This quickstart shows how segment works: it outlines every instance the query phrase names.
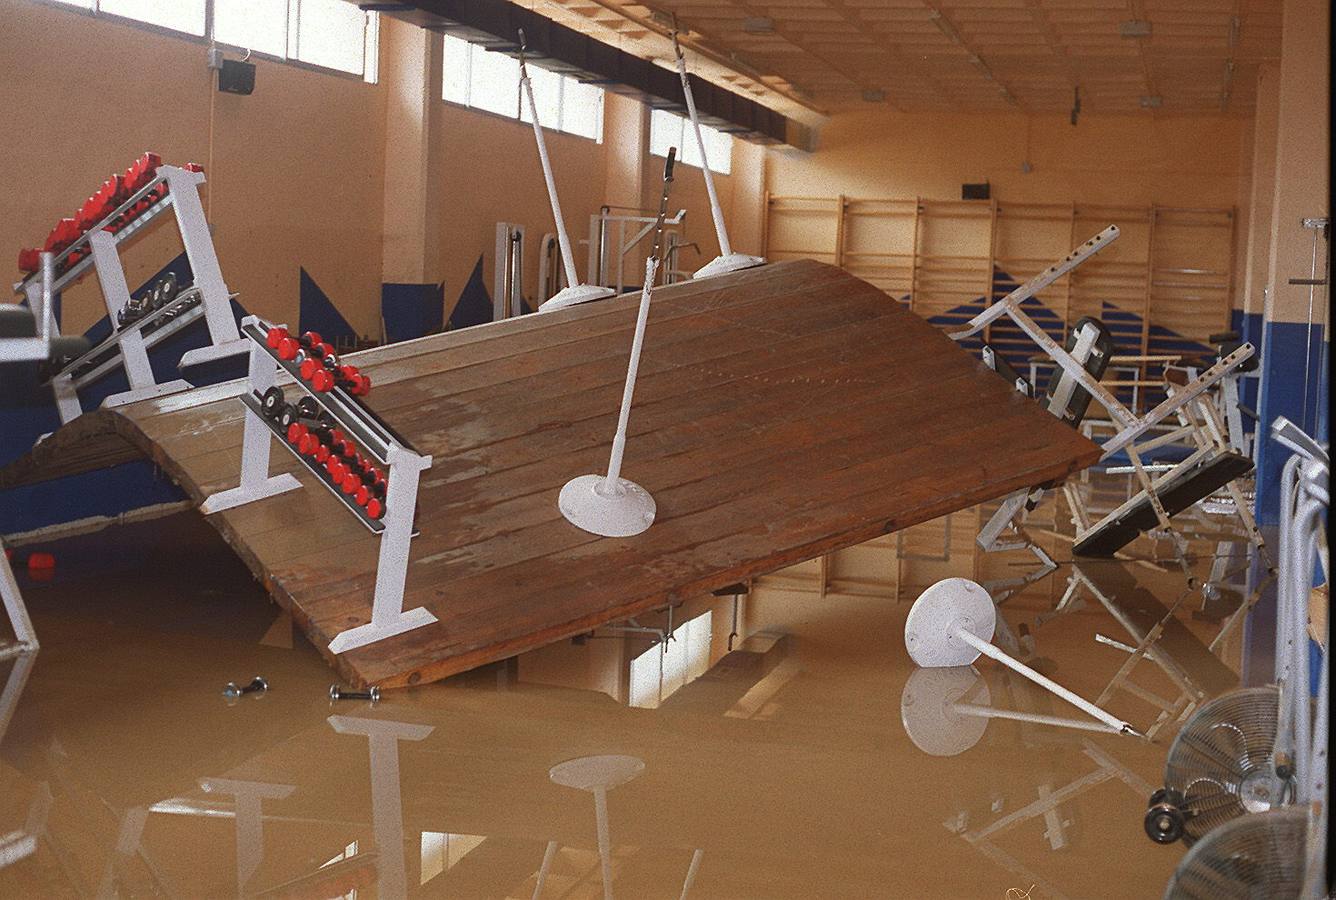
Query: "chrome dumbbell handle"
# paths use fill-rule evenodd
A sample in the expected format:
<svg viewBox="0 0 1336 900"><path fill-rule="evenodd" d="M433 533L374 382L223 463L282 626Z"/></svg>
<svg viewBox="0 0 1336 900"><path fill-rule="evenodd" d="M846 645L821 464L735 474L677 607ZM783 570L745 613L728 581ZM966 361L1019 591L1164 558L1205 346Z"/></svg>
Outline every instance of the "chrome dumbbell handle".
<svg viewBox="0 0 1336 900"><path fill-rule="evenodd" d="M330 686L329 695L331 701L348 700L365 700L374 703L380 699L380 692L378 687L373 686L365 691L357 691L343 690L335 684Z"/></svg>
<svg viewBox="0 0 1336 900"><path fill-rule="evenodd" d="M229 682L225 687L223 691L224 696L231 698L237 697L243 694L262 692L268 691L268 685L266 680L262 677L256 676L250 683L244 686L239 686L233 682Z"/></svg>

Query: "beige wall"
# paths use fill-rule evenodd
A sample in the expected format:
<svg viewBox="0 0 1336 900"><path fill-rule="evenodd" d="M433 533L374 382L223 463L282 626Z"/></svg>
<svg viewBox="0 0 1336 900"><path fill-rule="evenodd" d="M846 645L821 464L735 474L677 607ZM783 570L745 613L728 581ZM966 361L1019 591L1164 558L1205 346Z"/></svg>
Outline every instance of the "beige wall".
<svg viewBox="0 0 1336 900"><path fill-rule="evenodd" d="M121 171L145 149L156 150L170 163L199 162L207 168L206 201L225 278L247 308L262 315L295 319L300 267L305 267L358 330L378 332L384 116L382 90L355 78L259 59L255 94L247 97L212 92L202 42L24 0L0 0L0 114L7 124L0 137L4 174L0 178L0 248L6 273L16 274L13 259L21 247L39 246L58 218L70 215L111 173ZM131 285L140 283L181 249L171 227L155 227L123 256ZM86 278L65 294L66 329L81 331L106 312L93 278ZM214 106L210 146L210 101Z"/></svg>
<svg viewBox="0 0 1336 900"><path fill-rule="evenodd" d="M777 148L768 154L767 188L774 194L827 196L960 198L960 183L990 181L995 198L1020 202L1068 202L1230 207L1239 201L1240 146L1250 133L1247 119L1229 117L1083 116L1074 128L1065 117L1028 117L1017 115L909 115L880 110L835 115L822 130L816 153ZM1021 172L1027 156L1033 171Z"/></svg>
<svg viewBox="0 0 1336 900"><path fill-rule="evenodd" d="M249 310L270 318L296 322L300 268L304 267L359 332L378 336L381 281L445 280L447 307L454 303L480 253L484 256L484 283L491 292L496 221L518 222L527 228L525 295L536 292L539 242L554 227L530 126L439 100L439 72L439 45L425 48L420 28L383 19L380 85L368 85L358 78L257 58L257 90L248 97L213 92L203 42L102 16L96 17L30 0L0 0L0 109L7 122L24 124L0 134L0 157L6 161L5 190L0 193L0 250L10 259L23 247L39 245L59 217L69 215L107 177L150 148L172 163L201 162L207 169L206 203L226 281ZM581 277L585 275L588 217L606 202L627 203L643 183L647 206L656 204L661 163L647 156L644 107L609 94L607 142L548 131L547 142ZM700 170L680 167L671 206L688 208L688 235L702 244L703 261L717 252ZM155 226L124 255L128 281L138 284L181 249L172 228ZM82 331L106 312L93 278L65 292L65 329ZM725 210L731 208L731 178L718 179ZM426 89L429 102L418 105L410 94ZM426 193L431 202L413 201L414 192Z"/></svg>

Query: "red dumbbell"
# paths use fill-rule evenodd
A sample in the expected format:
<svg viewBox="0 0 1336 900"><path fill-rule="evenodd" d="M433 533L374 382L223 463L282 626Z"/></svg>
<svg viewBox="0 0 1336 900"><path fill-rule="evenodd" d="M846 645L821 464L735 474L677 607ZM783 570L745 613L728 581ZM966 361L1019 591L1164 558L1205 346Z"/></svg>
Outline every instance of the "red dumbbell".
<svg viewBox="0 0 1336 900"><path fill-rule="evenodd" d="M298 422L293 422L288 425L286 433L288 442L294 446L299 446L304 437L310 433L308 427Z"/></svg>
<svg viewBox="0 0 1336 900"><path fill-rule="evenodd" d="M296 360L299 353L304 350L309 350L322 343L318 333L308 331L299 336L294 337L290 334L280 341L276 348L277 352L281 359L288 361Z"/></svg>
<svg viewBox="0 0 1336 900"><path fill-rule="evenodd" d="M187 162L182 168L187 171L194 172L203 172L204 168L200 164L192 162Z"/></svg>
<svg viewBox="0 0 1336 900"><path fill-rule="evenodd" d="M126 173L126 179L132 192L138 191L152 180L156 175L157 170L161 163L161 157L157 154L147 150L131 164Z"/></svg>
<svg viewBox="0 0 1336 900"><path fill-rule="evenodd" d="M281 341L285 338L290 337L289 333L286 328L279 326L272 326L266 333L266 345L272 349L277 349Z"/></svg>
<svg viewBox="0 0 1336 900"><path fill-rule="evenodd" d="M69 218L62 218L53 228L49 234L43 249L49 252L58 254L79 238L81 234L75 221Z"/></svg>
<svg viewBox="0 0 1336 900"><path fill-rule="evenodd" d="M340 482L340 486L344 494L353 495L363 486L362 480L356 472L349 471Z"/></svg>
<svg viewBox="0 0 1336 900"><path fill-rule="evenodd" d="M36 273L40 268L40 250L33 248L20 249L18 256L18 267L21 272L28 273Z"/></svg>
<svg viewBox="0 0 1336 900"><path fill-rule="evenodd" d="M367 514L370 518L378 520L384 516L384 504L382 500L378 498L373 497L368 500L365 509Z"/></svg>

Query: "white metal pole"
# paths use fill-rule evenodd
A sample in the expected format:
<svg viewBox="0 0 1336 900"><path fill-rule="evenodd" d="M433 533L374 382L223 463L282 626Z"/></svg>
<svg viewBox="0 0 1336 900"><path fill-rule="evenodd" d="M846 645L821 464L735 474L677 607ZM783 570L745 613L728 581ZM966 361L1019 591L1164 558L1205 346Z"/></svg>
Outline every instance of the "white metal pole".
<svg viewBox="0 0 1336 900"><path fill-rule="evenodd" d="M613 900L611 858L610 833L607 808L607 791L603 788L594 788L597 840L599 851L604 896L605 900Z"/></svg>
<svg viewBox="0 0 1336 900"><path fill-rule="evenodd" d="M532 896L533 900L540 900L546 879L559 847L558 842L554 840L547 843L542 861L537 875L535 888Z"/></svg>
<svg viewBox="0 0 1336 900"><path fill-rule="evenodd" d="M616 434L613 441L608 470L603 488L608 494L617 493L625 445L630 411L647 322L653 283L658 263L657 256L651 255L646 262L646 272L640 300L636 325L630 356Z"/></svg>
<svg viewBox="0 0 1336 900"><path fill-rule="evenodd" d="M957 638L965 642L984 655L999 662L1068 702L1119 732L1140 736L1139 732L1128 723L1115 717L993 646L990 642L984 641L964 628L956 628L954 632Z"/></svg>
<svg viewBox="0 0 1336 900"><path fill-rule="evenodd" d="M732 255L732 249L729 240L722 210L718 198L700 126L683 54L677 42L677 36L675 31L673 37L677 60L677 68L683 88L690 120L701 157L701 165L709 199L721 255L726 257Z"/></svg>
<svg viewBox="0 0 1336 900"><path fill-rule="evenodd" d="M1102 723L1012 710L1007 710L974 704L953 703L951 709L958 714L992 719L1002 719L1084 730L1105 732L1112 731L1116 732L1120 730L1114 726Z"/></svg>
<svg viewBox="0 0 1336 900"><path fill-rule="evenodd" d="M542 169L556 225L558 241L568 285L573 286L580 284L576 270L570 243L558 197L552 169L540 123L526 64L521 57L521 86L528 104Z"/></svg>

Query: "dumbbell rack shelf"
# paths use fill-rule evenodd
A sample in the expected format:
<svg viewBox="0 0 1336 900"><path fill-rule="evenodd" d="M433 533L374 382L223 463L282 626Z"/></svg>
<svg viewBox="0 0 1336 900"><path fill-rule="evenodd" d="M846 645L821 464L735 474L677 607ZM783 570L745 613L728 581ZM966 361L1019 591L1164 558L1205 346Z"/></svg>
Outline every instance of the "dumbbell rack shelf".
<svg viewBox="0 0 1336 900"><path fill-rule="evenodd" d="M253 393L246 393L240 396L241 402L271 431L282 446L309 471L316 480L325 487L370 531L375 534L381 534L385 529L384 523L380 520L372 518L335 484L327 472L311 457L302 454L290 443L286 440L286 435L281 425L264 415L261 400Z"/></svg>
<svg viewBox="0 0 1336 900"><path fill-rule="evenodd" d="M229 293L220 269L198 188L205 180L204 172L161 164L152 179L53 258L56 270L77 251L84 254L53 280L52 295L80 279L91 267L96 270L113 333L98 347L103 354L114 345L116 353L111 361L85 374L76 382L68 365L50 381L62 424L83 413L77 389L97 380L119 364L124 368L131 390L107 398L102 405L110 407L190 388L183 378L158 385L148 360L147 350L202 315L210 332L210 345L186 352L177 365L182 368L245 353L247 346L239 334L231 310ZM117 327L117 313L131 300L117 246L144 229L168 209L172 208L199 295L201 312L145 335L142 320L123 327ZM43 305L40 274L31 274L13 285L15 292L25 295L39 321L52 321L52 312ZM113 231L107 230L115 220L155 191L165 188L164 196Z"/></svg>
<svg viewBox="0 0 1336 900"><path fill-rule="evenodd" d="M78 250L84 250L84 256L56 277L52 290L57 293L67 286L78 281L93 264L89 241L93 233L107 229L117 217L142 200L166 180L162 174L157 176L53 258L53 264L58 271L71 254ZM172 195L169 191L163 198L112 233L116 243L121 243L150 224L161 213L172 206ZM31 282L40 280L40 273L33 273L13 285L16 293L23 293Z"/></svg>
<svg viewBox="0 0 1336 900"><path fill-rule="evenodd" d="M83 354L67 363L54 377L69 374L76 389L96 381L117 365L114 357L87 369L89 363L119 344L128 333L137 332L143 336L145 348L149 349L200 318L205 313L199 303L184 309L179 308L199 300L199 292L192 287L183 292L170 303L120 328ZM145 329L160 322L163 324L145 333ZM170 311L180 309L177 314Z"/></svg>
<svg viewBox="0 0 1336 900"><path fill-rule="evenodd" d="M249 316L242 324L241 333L268 356L274 364L289 375L300 390L315 400L340 429L351 436L382 465L390 465L389 448L394 444L411 451L411 445L361 402L340 387L336 387L326 392L316 392L300 375L300 366L282 359L266 342L267 326L261 327L259 320Z"/></svg>
<svg viewBox="0 0 1336 900"><path fill-rule="evenodd" d="M299 366L282 359L265 343L269 326L253 315L242 321L241 333L250 343L249 388L239 398L247 410L244 425L239 486L212 495L200 505L205 516L300 488L302 483L289 473L269 476L270 436L275 437L380 541L370 622L337 634L328 646L331 653L339 654L438 621L424 606L404 611L403 604L419 477L432 463L431 457L419 454L391 428L353 396L338 386L326 392L315 391L300 377ZM334 484L325 471L290 445L279 425L265 417L260 399L276 384L279 371L287 374L329 420L388 470L382 519L373 519Z"/></svg>

